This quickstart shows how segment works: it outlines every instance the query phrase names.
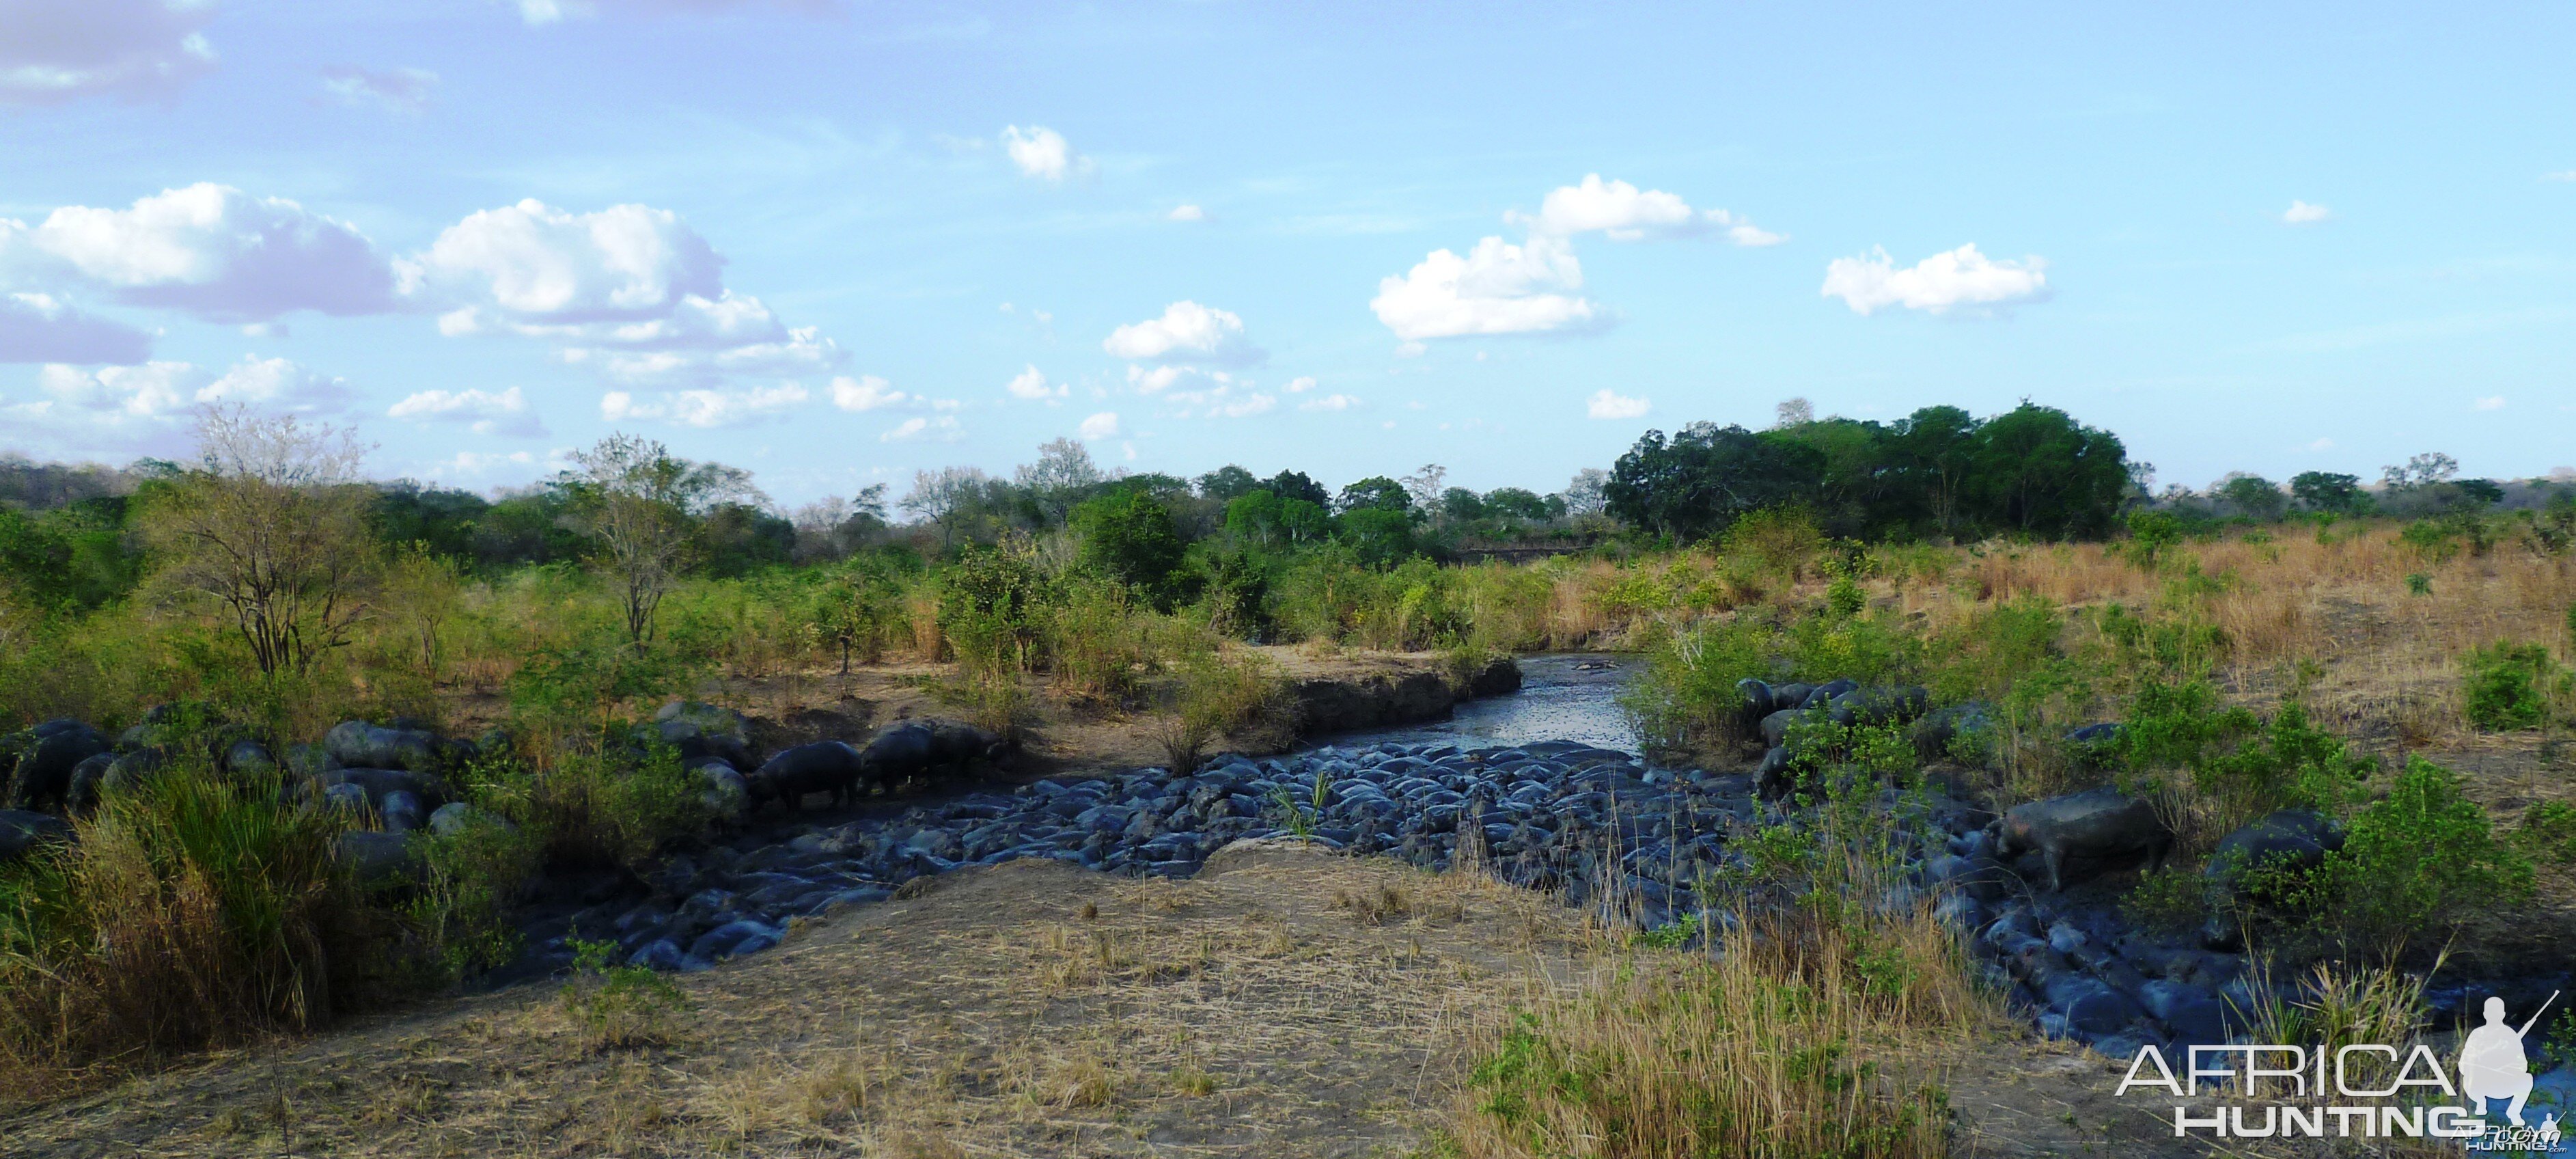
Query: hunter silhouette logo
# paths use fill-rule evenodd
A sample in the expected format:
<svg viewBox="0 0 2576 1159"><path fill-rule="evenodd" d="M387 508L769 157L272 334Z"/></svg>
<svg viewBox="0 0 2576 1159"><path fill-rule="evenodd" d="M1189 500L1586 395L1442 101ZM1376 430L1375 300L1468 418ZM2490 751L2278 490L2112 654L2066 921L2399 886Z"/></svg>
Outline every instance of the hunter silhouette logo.
<svg viewBox="0 0 2576 1159"><path fill-rule="evenodd" d="M2176 1137L2205 1132L2220 1137L2449 1138L2477 1152L2561 1153L2561 1125L2554 1111L2533 1128L2523 1113L2536 1087L2525 1039L2560 995L2555 992L2518 1027L2508 1021L2505 1000L2490 996L2483 1004L2484 1021L2462 1040L2454 1077L2429 1047L2358 1043L2340 1047L2263 1044L2190 1045L2179 1075L2155 1044L2142 1045L2114 1096L2142 1086L2182 1098L2205 1086L2231 1087L2241 1096L2272 1085L2274 1102L2211 1107L2203 1114L2184 1104L2173 1107ZM2395 1070L2382 1086L2365 1077L2386 1067ZM2504 1103L2502 1123L2484 1117L2495 1102Z"/></svg>

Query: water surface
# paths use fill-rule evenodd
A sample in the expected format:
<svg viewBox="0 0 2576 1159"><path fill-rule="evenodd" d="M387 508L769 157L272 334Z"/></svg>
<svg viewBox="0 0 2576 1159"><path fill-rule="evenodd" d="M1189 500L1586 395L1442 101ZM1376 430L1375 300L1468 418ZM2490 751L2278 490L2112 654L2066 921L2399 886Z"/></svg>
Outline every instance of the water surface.
<svg viewBox="0 0 2576 1159"><path fill-rule="evenodd" d="M1615 699L1641 665L1634 657L1616 654L1531 655L1517 659L1524 680L1519 693L1460 702L1450 719L1335 734L1318 743L1347 747L1383 742L1410 743L1442 742L1471 747L1510 746L1545 740L1571 741L1634 753L1639 751L1639 738Z"/></svg>

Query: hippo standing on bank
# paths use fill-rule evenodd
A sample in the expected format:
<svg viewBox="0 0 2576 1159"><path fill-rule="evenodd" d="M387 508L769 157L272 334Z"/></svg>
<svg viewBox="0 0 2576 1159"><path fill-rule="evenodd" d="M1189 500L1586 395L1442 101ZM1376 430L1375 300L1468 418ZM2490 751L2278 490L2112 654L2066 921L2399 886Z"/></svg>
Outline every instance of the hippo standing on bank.
<svg viewBox="0 0 2576 1159"><path fill-rule="evenodd" d="M2071 857L2095 862L2125 857L2144 857L2149 867L2160 867L2170 854L2174 840L2171 832L2147 802L2104 787L2017 806L1994 823L1998 856L2007 859L2035 850L2044 856L2051 892L2063 889L2066 860Z"/></svg>
<svg viewBox="0 0 2576 1159"><path fill-rule="evenodd" d="M834 807L846 807L856 799L867 766L861 752L844 742L833 740L798 746L779 752L742 780L750 809L756 810L772 798L782 801L789 811L798 810L806 797L818 792L830 792Z"/></svg>

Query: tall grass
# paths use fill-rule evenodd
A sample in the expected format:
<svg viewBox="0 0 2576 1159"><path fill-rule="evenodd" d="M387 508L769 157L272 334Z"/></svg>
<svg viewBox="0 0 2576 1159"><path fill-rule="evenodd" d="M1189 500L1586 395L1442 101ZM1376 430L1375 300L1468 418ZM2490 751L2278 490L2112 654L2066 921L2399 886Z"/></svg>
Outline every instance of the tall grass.
<svg viewBox="0 0 2576 1159"><path fill-rule="evenodd" d="M84 1073L321 1025L386 981L385 916L348 880L335 855L343 822L336 813L284 804L274 777L223 778L204 765L180 764L131 795L112 796L92 817L75 822L79 849L51 851L0 870L0 1068L30 1081L12 1094L31 1098Z"/></svg>

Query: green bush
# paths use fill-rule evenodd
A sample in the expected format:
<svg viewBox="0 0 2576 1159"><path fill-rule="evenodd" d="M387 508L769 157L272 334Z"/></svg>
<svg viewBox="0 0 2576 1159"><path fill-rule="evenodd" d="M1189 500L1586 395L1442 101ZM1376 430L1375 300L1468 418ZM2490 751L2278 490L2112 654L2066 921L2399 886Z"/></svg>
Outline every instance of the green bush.
<svg viewBox="0 0 2576 1159"><path fill-rule="evenodd" d="M421 886L404 907L412 925L428 947L443 978L453 981L508 963L520 952L522 938L510 917L512 908L542 867L544 845L540 837L486 810L478 812L449 834L418 833L413 839L423 867Z"/></svg>
<svg viewBox="0 0 2576 1159"><path fill-rule="evenodd" d="M2180 937L2198 930L2208 912L2208 894L2201 874L2180 866L2169 866L2143 874L2138 884L2121 902L2122 913L2130 921L2152 933L2168 937Z"/></svg>
<svg viewBox="0 0 2576 1159"><path fill-rule="evenodd" d="M631 1049L664 1044L674 1036L676 1016L689 1008L687 996L675 983L648 967L613 964L619 945L613 940L588 941L576 938L570 942L576 954L572 978L560 991L560 1004L567 1017L583 1030L590 1050Z"/></svg>
<svg viewBox="0 0 2576 1159"><path fill-rule="evenodd" d="M1136 488L1082 502L1071 511L1070 524L1080 539L1080 560L1086 567L1137 590L1160 610L1169 610L1181 592L1187 546L1176 529L1170 509L1147 490Z"/></svg>
<svg viewBox="0 0 2576 1159"><path fill-rule="evenodd" d="M2517 842L2533 856L2568 865L2576 865L2576 806L2562 801L2542 802L2528 810L2516 838Z"/></svg>
<svg viewBox="0 0 2576 1159"><path fill-rule="evenodd" d="M2563 678L2543 645L2500 642L2473 650L2464 664L2468 671L2463 685L2464 713L2472 724L2489 731L2507 731L2535 727L2544 722L2549 706L2548 690Z"/></svg>
<svg viewBox="0 0 2576 1159"><path fill-rule="evenodd" d="M2391 947L2425 931L2452 927L2525 901L2533 888L2533 866L2524 856L2497 838L2481 806L2463 796L2457 775L2419 757L2410 759L2388 794L2353 817L2344 847L2328 856L2316 876L2310 913L2348 946Z"/></svg>

